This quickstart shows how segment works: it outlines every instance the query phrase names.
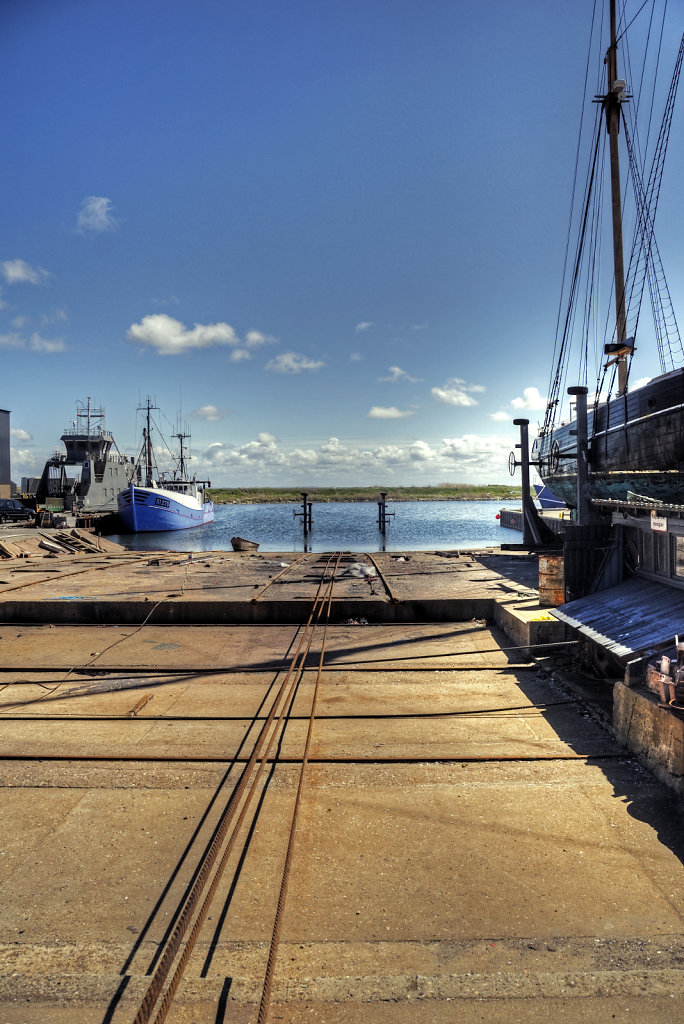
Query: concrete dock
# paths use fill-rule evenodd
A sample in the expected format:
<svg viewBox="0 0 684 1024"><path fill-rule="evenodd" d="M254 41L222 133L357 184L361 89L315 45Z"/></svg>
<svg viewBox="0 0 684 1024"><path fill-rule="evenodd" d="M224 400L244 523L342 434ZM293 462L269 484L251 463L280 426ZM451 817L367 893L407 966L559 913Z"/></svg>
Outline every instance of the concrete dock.
<svg viewBox="0 0 684 1024"><path fill-rule="evenodd" d="M155 1021L170 984L167 1019L175 1024L272 1021L324 1024L587 1021L679 1022L684 1004L684 834L681 801L645 770L602 726L611 688L590 678L573 690L563 683L574 651L563 626L539 606L535 557L495 551L347 554L332 562L326 554L132 553L113 549L0 562L0 810L0 1022L7 1024ZM312 627L321 580L335 579Z"/></svg>

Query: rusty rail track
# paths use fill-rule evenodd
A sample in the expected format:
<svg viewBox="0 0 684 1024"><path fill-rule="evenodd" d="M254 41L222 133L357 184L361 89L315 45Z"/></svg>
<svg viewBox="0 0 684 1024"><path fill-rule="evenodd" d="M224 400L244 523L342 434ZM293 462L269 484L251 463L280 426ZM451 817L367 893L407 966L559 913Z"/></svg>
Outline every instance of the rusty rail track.
<svg viewBox="0 0 684 1024"><path fill-rule="evenodd" d="M270 587L284 575L308 557L306 553L297 558L294 562L284 568L267 583L258 593L251 598L251 603L256 603Z"/></svg>
<svg viewBox="0 0 684 1024"><path fill-rule="evenodd" d="M267 964L258 1016L258 1024L267 1024L270 1017L272 987L280 940L285 904L293 857L302 797L305 785L307 764L309 763L312 737L325 652L325 644L336 570L340 560L339 553L335 559L322 611L323 623L323 634L320 646L319 663L315 682L304 750L301 761L298 785L293 810L286 854L282 875Z"/></svg>
<svg viewBox="0 0 684 1024"><path fill-rule="evenodd" d="M392 603L398 603L398 599L393 592L388 581L386 576L380 568L377 561L372 554L367 553L367 556L374 567L380 580L385 588L386 591L389 598Z"/></svg>
<svg viewBox="0 0 684 1024"><path fill-rule="evenodd" d="M135 1024L146 1024L155 1012L154 1023L161 1024L165 1020L177 989L242 826L266 765L283 759L279 752L272 754L276 739L281 737L299 685L302 667L309 653L323 617L329 609L336 565L340 556L331 556L322 573L312 610L306 625L301 629L298 645L249 756L245 761L245 768L221 815L211 844L203 855L191 889L184 901L174 927L157 962L148 987L135 1018ZM300 781L286 857L286 871L288 875L304 773L315 713L314 700L304 754L297 760L302 766ZM274 929L276 952L279 927L287 884L286 880L281 887ZM270 985L263 988L267 994L262 1000L267 1016L270 999ZM318 663L323 666L325 633Z"/></svg>

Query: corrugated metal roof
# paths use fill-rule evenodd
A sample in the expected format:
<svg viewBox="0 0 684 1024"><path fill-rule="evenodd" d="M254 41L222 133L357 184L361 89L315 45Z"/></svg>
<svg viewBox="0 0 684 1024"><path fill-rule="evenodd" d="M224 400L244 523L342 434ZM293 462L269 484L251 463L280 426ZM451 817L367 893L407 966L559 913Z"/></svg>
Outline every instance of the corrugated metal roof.
<svg viewBox="0 0 684 1024"><path fill-rule="evenodd" d="M636 577L616 586L550 610L556 616L620 658L634 657L673 640L675 635L684 636L684 590L653 581Z"/></svg>

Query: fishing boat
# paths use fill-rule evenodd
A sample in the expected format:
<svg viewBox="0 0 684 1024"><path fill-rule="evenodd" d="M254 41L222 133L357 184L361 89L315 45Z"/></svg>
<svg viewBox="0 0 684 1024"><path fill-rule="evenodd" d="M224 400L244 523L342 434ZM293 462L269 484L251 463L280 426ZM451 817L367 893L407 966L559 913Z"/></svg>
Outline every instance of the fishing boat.
<svg viewBox="0 0 684 1024"><path fill-rule="evenodd" d="M584 149L590 160L582 200L576 209L577 240L563 293L546 414L532 449L532 460L546 486L568 506L578 506L578 475L593 515L607 515L623 502L684 505L684 350L653 229L684 49L683 36L667 93L648 70L651 51L656 51L662 66L665 45L672 37L650 7L652 22L644 24L646 4L628 15L624 4L619 21L614 0L609 0L606 36L593 29L592 42L600 61L592 140ZM602 231L600 205L607 203L611 211L611 262L613 318L600 308L601 290L597 270ZM623 246L623 215L627 191L621 178L621 149L628 159L627 185L634 197L632 218L635 230L626 264ZM665 95L664 111L659 131L648 134L642 122ZM595 382L589 379L592 344L603 330L602 355ZM639 98L622 77L618 58L629 54L629 67L641 88ZM644 292L649 294L654 317L651 329L640 316ZM657 368L637 361L636 351L649 352L661 362ZM637 372L642 378L655 369L657 374L641 386L629 384ZM584 367L584 380L571 377L571 364ZM626 41L634 33L641 48L639 60L632 41ZM574 402L564 410L566 384Z"/></svg>
<svg viewBox="0 0 684 1024"><path fill-rule="evenodd" d="M206 498L206 490L210 485L210 481L201 481L188 475L185 443L189 435L180 431L173 436L179 441L179 454L176 467L170 475L156 472L152 434L151 412L155 408L148 399L146 407L146 425L143 430L143 442L138 467L144 467L144 483L132 480L129 486L118 495L118 515L127 532L150 532L173 531L201 526L214 521L213 503Z"/></svg>

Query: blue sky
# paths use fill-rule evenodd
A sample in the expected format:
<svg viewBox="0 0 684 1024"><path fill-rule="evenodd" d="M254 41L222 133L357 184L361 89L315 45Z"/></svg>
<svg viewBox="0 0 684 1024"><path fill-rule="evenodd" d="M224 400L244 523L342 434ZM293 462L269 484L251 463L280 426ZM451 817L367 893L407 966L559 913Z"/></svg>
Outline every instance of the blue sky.
<svg viewBox="0 0 684 1024"><path fill-rule="evenodd" d="M379 484L508 481L507 455L516 440L515 415L539 421L549 378L593 0L493 0L488 4L440 0L3 0L0 11L4 209L0 242L0 406L12 410L14 480L37 473L87 395L104 408L120 449L130 454L138 447L138 404L150 394L172 424L181 410L192 431L193 468L218 486ZM684 156L681 116L673 132L659 215L659 241L676 307L681 309L683 210L674 172ZM669 78L683 24L684 4L670 0L663 58ZM628 18L642 5L627 3Z"/></svg>

